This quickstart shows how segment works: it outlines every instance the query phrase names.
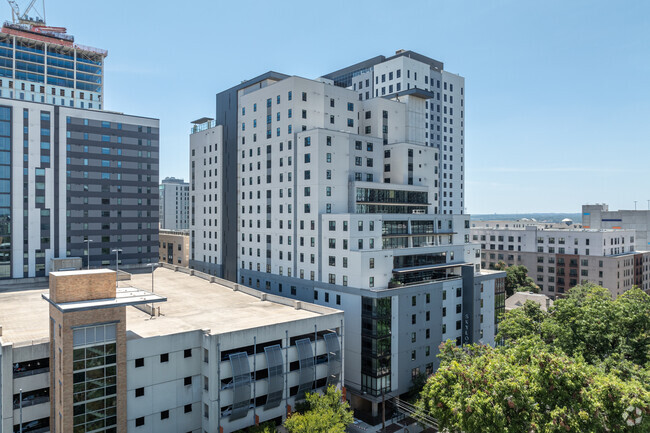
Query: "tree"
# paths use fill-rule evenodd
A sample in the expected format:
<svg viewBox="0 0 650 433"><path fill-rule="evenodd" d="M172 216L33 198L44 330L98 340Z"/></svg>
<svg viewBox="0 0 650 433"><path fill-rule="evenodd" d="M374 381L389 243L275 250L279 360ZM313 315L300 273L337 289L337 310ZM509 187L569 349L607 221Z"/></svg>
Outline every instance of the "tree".
<svg viewBox="0 0 650 433"><path fill-rule="evenodd" d="M496 270L501 270L506 272L505 287L507 297L512 296L515 292L522 291L530 291L535 293L539 293L539 288L530 277L527 276L528 271L526 267L522 265L516 265L508 266L504 261L500 261L492 267Z"/></svg>
<svg viewBox="0 0 650 433"><path fill-rule="evenodd" d="M506 340L518 340L521 338L540 334L542 324L549 314L542 310L539 304L533 301L527 300L522 307L507 312L504 319L499 323L497 341Z"/></svg>
<svg viewBox="0 0 650 433"><path fill-rule="evenodd" d="M284 425L290 433L345 433L347 426L353 423L354 420L352 412L347 401L342 401L342 392L333 386L329 386L324 394L312 393L307 393L305 404L301 406L301 411L293 414L285 421Z"/></svg>
<svg viewBox="0 0 650 433"><path fill-rule="evenodd" d="M580 359L574 359L542 342L538 337L527 337L513 344L497 348L473 345L459 348L450 343L441 346L441 366L425 385L419 405L424 412L438 420L441 431L446 428L451 432L478 432L497 433L532 432L537 433L615 431L620 432L650 432L650 391L645 384L635 379L624 380Z"/></svg>
<svg viewBox="0 0 650 433"><path fill-rule="evenodd" d="M574 357L582 357L591 364L606 363L609 369L624 359L640 367L650 363L650 296L637 288L630 289L613 301L607 289L591 284L584 284L572 288L564 299L557 299L547 314L537 307L527 304L522 308L508 312L499 326L499 339L503 338L507 343L540 334L543 341Z"/></svg>
<svg viewBox="0 0 650 433"><path fill-rule="evenodd" d="M248 433L274 433L277 431L274 423L272 422L266 422L256 426L252 426L246 429L245 432Z"/></svg>

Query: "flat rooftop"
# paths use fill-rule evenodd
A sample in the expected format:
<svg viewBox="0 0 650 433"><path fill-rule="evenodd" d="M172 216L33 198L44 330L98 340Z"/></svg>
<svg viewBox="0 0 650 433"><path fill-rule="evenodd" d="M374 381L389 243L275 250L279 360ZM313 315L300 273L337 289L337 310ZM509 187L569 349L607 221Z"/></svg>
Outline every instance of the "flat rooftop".
<svg viewBox="0 0 650 433"><path fill-rule="evenodd" d="M338 312L337 310L308 303L300 303L304 308L296 309L294 300L268 294L242 286L239 292L217 282L213 284L202 278L164 268L158 268L155 272L155 293L167 298L167 302L156 304L160 309L161 315L151 320L149 315L133 307L127 308L127 329L137 336L146 337L171 334L198 329L210 329L211 335L317 317ZM133 274L132 279L120 283L144 290L151 290L151 273ZM267 300L260 300L261 295L266 296Z"/></svg>
<svg viewBox="0 0 650 433"><path fill-rule="evenodd" d="M2 334L0 338L3 343L12 342L16 346L30 344L39 340L49 341L49 303L40 297L44 293L49 293L48 288L42 286L34 289L23 289L19 288L15 290L10 289L0 292L0 326L2 326Z"/></svg>
<svg viewBox="0 0 650 433"><path fill-rule="evenodd" d="M212 282L198 276L192 276L187 273L161 267L156 269L154 277L154 294L167 298L167 302L155 303L155 308L160 307L161 315L153 318L149 314L131 306L127 307L127 327L129 339L166 335L201 329L209 329L211 334L219 334L338 313L338 310L273 295L242 286L237 291L230 288L235 284L228 282ZM48 338L49 303L41 297L49 292L47 288L41 287L33 289L7 290L0 292L0 321L3 343L11 342L18 346ZM146 273L132 274L132 280L119 281L119 288L130 289L151 292L151 273Z"/></svg>

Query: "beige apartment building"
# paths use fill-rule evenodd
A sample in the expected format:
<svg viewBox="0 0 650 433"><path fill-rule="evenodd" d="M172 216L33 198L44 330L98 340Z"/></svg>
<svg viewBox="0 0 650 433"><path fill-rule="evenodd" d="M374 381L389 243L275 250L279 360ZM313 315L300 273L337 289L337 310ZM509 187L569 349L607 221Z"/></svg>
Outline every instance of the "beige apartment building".
<svg viewBox="0 0 650 433"><path fill-rule="evenodd" d="M185 267L189 266L190 239L188 230L164 230L162 228L159 232L159 262Z"/></svg>
<svg viewBox="0 0 650 433"><path fill-rule="evenodd" d="M552 298L560 297L572 287L583 282L591 282L608 288L614 298L636 285L646 291L650 291L650 252L636 251L635 230L598 230L584 229L562 228L556 223L554 228L545 228L543 223L527 223L509 222L513 227L504 227L505 224L477 220L472 228L472 241L481 244L481 255L482 267L490 268L502 261L509 265L524 265L528 270L528 274L540 288L542 293Z"/></svg>

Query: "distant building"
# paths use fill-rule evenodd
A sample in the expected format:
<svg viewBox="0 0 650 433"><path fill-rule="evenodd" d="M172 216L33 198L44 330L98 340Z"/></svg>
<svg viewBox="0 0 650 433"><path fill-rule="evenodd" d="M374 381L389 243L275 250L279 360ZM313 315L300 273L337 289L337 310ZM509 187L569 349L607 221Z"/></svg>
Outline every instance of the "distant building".
<svg viewBox="0 0 650 433"><path fill-rule="evenodd" d="M159 239L160 251L159 258L160 262L166 263L179 266L188 267L189 265L189 250L190 240L189 231L159 230Z"/></svg>
<svg viewBox="0 0 650 433"><path fill-rule="evenodd" d="M534 219L524 218L517 220L471 220L471 228L491 228L520 229L531 226L544 229L579 229L583 228L582 224L578 224L567 218L566 218L559 223L547 222L541 222Z"/></svg>
<svg viewBox="0 0 650 433"><path fill-rule="evenodd" d="M609 289L614 297L635 286L646 290L650 290L650 252L636 251L636 234L634 230L546 228L544 224L528 224L514 223L515 227L498 227L503 223L477 222L471 230L472 242L480 242L482 267L490 268L502 261L509 265L524 265L528 270L528 274L540 288L542 293L552 298L562 295L572 287L587 281L600 285Z"/></svg>
<svg viewBox="0 0 650 433"><path fill-rule="evenodd" d="M538 294L531 292L516 292L511 296L506 299L505 304L505 311L509 311L523 306L526 301L531 301L539 304L542 311L547 311L553 304L553 300L549 297L543 294Z"/></svg>
<svg viewBox="0 0 650 433"><path fill-rule="evenodd" d="M344 373L341 354L343 335L343 312L264 293L197 272L192 277L186 267L183 273L160 267L155 273L155 294L151 292L151 273L141 273L115 287L115 271L101 270L50 273L50 287L0 292L0 386L1 432L19 432L19 409L22 405L23 432L66 432L83 431L176 433L181 432L231 432L270 420L281 422L308 391L321 390L327 385L340 386Z"/></svg>
<svg viewBox="0 0 650 433"><path fill-rule="evenodd" d="M650 250L650 210L626 210L610 211L607 204L597 204L593 205L582 205L582 223L585 228L598 229L628 229L635 230L637 239L636 244L638 249L643 250Z"/></svg>
<svg viewBox="0 0 650 433"><path fill-rule="evenodd" d="M160 218L160 228L168 230L187 230L189 227L189 184L182 179L178 179L171 177L164 178L159 187L159 192L160 198L159 202Z"/></svg>

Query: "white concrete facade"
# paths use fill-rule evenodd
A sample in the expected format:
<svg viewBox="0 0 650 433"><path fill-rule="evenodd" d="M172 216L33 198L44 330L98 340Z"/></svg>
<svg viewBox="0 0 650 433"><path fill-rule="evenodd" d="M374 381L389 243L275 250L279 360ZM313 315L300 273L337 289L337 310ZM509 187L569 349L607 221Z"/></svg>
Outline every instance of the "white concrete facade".
<svg viewBox="0 0 650 433"><path fill-rule="evenodd" d="M221 275L222 256L221 223L223 216L223 210L222 206L223 198L222 166L223 162L223 127L212 125L208 128L194 131L190 137L190 198L189 211L190 245L190 263L197 261L206 264L203 270L214 275Z"/></svg>
<svg viewBox="0 0 650 433"><path fill-rule="evenodd" d="M363 97L372 77L360 92L353 87L339 85L327 77L314 80L268 73L217 95L217 119L223 119L224 126L204 117L190 135L192 267L219 276L227 263L223 227L229 224L236 232L236 282L267 292L345 310L347 336L344 344L347 388L371 400L374 416L382 389L394 396L407 391L417 373L431 374L439 364L436 358L439 343L449 338L458 344L494 340L495 295L486 295L481 308L480 281L492 279L487 290L495 290L495 279L503 278L503 273L481 273L479 247L469 242L469 216L462 214L462 156L451 172L451 166L443 166L440 146L433 145L429 131L429 100L438 96L418 85L429 81L430 64L418 62L421 73L404 69L406 94ZM233 152L237 162L236 181L223 174L228 152ZM441 203L442 197L450 197L451 185L441 186L441 179L458 179L455 203ZM377 314L381 316L394 338L370 330ZM236 199L236 211L229 215L227 207ZM451 89L450 83L440 82L441 89ZM214 202L229 196L228 205ZM440 113L452 113L441 105ZM409 65L416 60L403 57ZM481 329L481 315L487 325ZM459 83L453 86L460 93Z"/></svg>

